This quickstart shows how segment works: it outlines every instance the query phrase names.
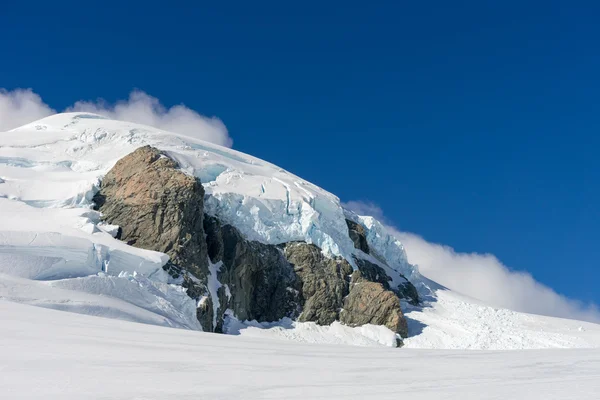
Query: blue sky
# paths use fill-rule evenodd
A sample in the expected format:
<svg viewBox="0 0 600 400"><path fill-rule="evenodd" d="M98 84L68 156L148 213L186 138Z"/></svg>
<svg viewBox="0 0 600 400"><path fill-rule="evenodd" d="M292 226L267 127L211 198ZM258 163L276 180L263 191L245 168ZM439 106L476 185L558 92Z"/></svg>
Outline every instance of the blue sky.
<svg viewBox="0 0 600 400"><path fill-rule="evenodd" d="M572 298L600 303L598 227L600 223L600 164L598 160L600 112L599 6L592 4L575 6L560 2L371 2L258 2L184 3L130 2L126 5L103 2L35 2L3 4L0 14L0 88L32 88L54 109L61 110L79 100L103 98L110 102L125 98L134 87L158 98L167 107L181 103L203 114L218 116L227 126L235 148L273 162L337 194L344 201L359 200L377 203L390 223L404 231L415 232L432 242L444 243L461 252L493 253L509 268L529 271L537 280Z"/></svg>

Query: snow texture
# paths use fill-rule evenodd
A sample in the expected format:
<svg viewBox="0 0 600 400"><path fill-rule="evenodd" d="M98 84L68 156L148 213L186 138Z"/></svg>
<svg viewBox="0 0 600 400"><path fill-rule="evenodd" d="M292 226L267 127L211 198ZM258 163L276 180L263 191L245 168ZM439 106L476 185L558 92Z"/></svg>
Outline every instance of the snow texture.
<svg viewBox="0 0 600 400"><path fill-rule="evenodd" d="M571 399L588 400L597 399L600 392L600 350L579 349L514 351L510 352L367 348L296 343L180 330L47 310L0 300L0 354L0 393L7 399L73 400L86 399L223 399L339 399L348 400L361 399L462 400L467 399L556 400Z"/></svg>

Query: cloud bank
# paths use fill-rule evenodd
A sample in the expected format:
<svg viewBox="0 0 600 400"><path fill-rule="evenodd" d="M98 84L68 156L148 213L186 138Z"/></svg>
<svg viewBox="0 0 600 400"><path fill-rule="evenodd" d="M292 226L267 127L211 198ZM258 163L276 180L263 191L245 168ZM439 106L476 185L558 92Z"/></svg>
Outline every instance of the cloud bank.
<svg viewBox="0 0 600 400"><path fill-rule="evenodd" d="M422 275L448 288L482 301L494 307L511 309L515 311L596 322L600 322L600 312L594 304L587 305L559 294L550 288L536 281L529 273L511 270L491 254L468 253L458 253L448 246L432 243L415 234L400 231L389 224L378 206L369 202L351 201L343 205L360 215L370 215L384 223L388 232L398 238L405 247L409 262L417 265Z"/></svg>
<svg viewBox="0 0 600 400"><path fill-rule="evenodd" d="M30 89L17 89L12 91L8 91L0 88L0 132L12 129L56 113L57 112L43 102L40 96L35 93Z"/></svg>
<svg viewBox="0 0 600 400"><path fill-rule="evenodd" d="M164 107L158 99L138 90L134 90L130 94L128 99L119 101L115 104L110 104L101 99L94 101L78 101L63 111L68 112L77 111L95 113L113 119L143 124L192 137L225 146L231 147L232 141L225 126L221 120L215 117L206 117L183 105L176 105L170 108ZM11 91L0 89L0 131L6 131L34 121L56 113L54 109L44 103L41 97L30 89L18 89Z"/></svg>

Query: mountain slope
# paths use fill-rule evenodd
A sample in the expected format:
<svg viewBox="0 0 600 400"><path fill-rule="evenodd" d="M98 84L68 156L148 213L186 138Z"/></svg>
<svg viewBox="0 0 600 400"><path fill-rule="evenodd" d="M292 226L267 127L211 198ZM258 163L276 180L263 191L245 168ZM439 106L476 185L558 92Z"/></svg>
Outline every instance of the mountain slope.
<svg viewBox="0 0 600 400"><path fill-rule="evenodd" d="M360 260L365 260L383 269L395 287L410 279L424 303L417 307L402 301L409 324L407 347L459 348L489 349L563 347L594 347L600 345L598 325L521 314L487 307L426 281L408 261L401 243L387 233L382 225L372 217L356 215L342 208L337 197L272 164L248 155L189 137L131 123L109 120L93 114L72 113L53 116L0 135L0 275L0 298L58 309L176 327L199 329L195 315L196 304L162 268L169 259L165 254L133 247L115 239L117 227L101 222L101 214L91 209L93 197L98 190L100 181L118 161L141 146L154 145L176 162L185 173L200 179L206 192L204 212L236 228L247 239L270 245L301 241L317 245L327 257L341 256L356 268ZM285 320L275 324L232 320L228 327L232 333L282 338L310 342L394 345L394 332L373 326L351 328L335 323L328 327ZM369 246L361 249L348 234L351 223L362 228ZM221 282L212 282L214 293ZM545 326L543 333L536 330L536 326Z"/></svg>

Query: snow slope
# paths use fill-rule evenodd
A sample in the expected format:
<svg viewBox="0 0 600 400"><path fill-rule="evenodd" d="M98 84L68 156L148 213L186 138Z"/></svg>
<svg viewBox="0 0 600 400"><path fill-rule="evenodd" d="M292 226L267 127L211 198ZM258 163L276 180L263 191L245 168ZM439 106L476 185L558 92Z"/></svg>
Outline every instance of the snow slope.
<svg viewBox="0 0 600 400"><path fill-rule="evenodd" d="M248 238L272 244L300 240L319 245L327 255L341 255L353 263L353 253L375 262L382 258L389 266L383 265L396 284L408 277L426 301L423 308L402 304L408 315L411 334L406 347L496 349L563 347L598 347L598 325L527 315L485 307L448 290L438 290L419 274L417 269L408 263L402 244L372 217L359 216L343 209L336 196L272 164L248 155L191 137L84 113L69 113L55 115L8 132L0 133L0 298L49 308L180 328L201 329L195 317L195 305L161 268L169 258L163 254L131 247L113 238L115 227L100 224L100 215L91 209L91 200L103 175L121 158L141 146L149 144L165 151L181 165L182 170L201 179L207 192L206 211L235 226ZM370 326L352 329L338 324L327 327L283 321L272 325L230 319L230 332L244 336L264 337L314 343L337 343L392 346L395 341L392 333L385 328ZM360 222L365 228L373 257L356 250L348 235L345 217ZM216 288L220 283L215 279L211 287Z"/></svg>
<svg viewBox="0 0 600 400"><path fill-rule="evenodd" d="M413 400L463 399L597 399L600 392L600 350L539 350L503 352L474 352L441 350L385 349L291 343L172 329L43 309L0 300L0 355L0 391L2 398L17 399L158 399L345 399L392 399L405 398Z"/></svg>
<svg viewBox="0 0 600 400"><path fill-rule="evenodd" d="M426 303L424 307L412 307L407 304L404 310L409 324L409 338L404 341L407 348L430 348L487 350L563 348L593 348L600 347L600 325L576 320L549 317L523 313L488 306L476 300L447 289L437 289L435 293L435 298Z"/></svg>

